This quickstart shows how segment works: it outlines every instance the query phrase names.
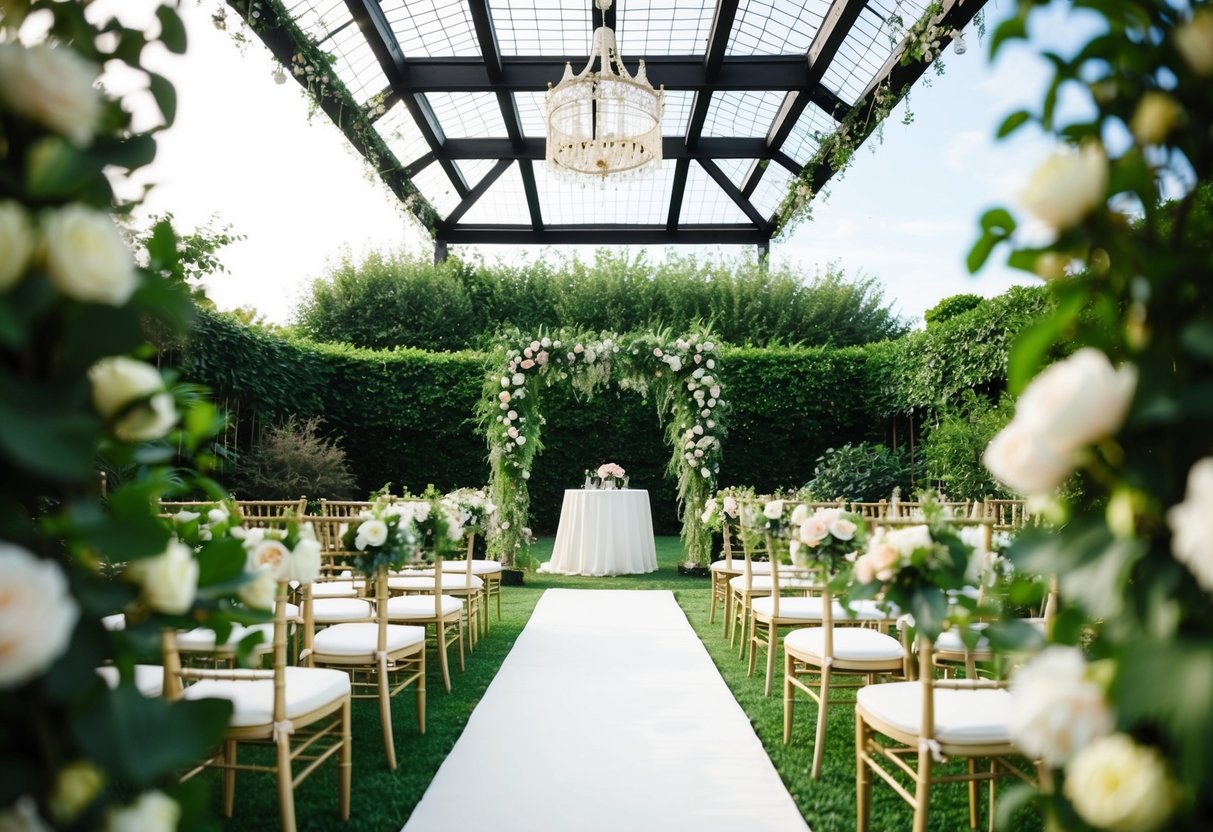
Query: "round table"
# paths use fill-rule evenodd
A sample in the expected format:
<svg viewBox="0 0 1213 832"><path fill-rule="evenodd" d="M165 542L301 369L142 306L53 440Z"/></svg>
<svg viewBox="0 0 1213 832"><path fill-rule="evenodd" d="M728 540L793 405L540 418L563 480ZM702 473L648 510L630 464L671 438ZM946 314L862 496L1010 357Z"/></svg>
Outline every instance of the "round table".
<svg viewBox="0 0 1213 832"><path fill-rule="evenodd" d="M560 521L551 560L540 567L543 572L570 575L601 576L627 574L642 574L656 571L657 565L648 492L642 489L565 490Z"/></svg>

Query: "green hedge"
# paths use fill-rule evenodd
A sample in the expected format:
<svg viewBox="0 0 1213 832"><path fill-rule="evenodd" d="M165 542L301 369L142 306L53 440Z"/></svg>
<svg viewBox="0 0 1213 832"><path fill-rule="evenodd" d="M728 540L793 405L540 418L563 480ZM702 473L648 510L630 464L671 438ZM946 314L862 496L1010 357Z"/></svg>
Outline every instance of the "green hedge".
<svg viewBox="0 0 1213 832"><path fill-rule="evenodd" d="M731 412L720 485L752 485L761 490L803 485L812 477L816 459L829 448L849 442L876 441L921 447L924 424L931 425L967 388L993 399L1005 388L1006 354L1010 338L1049 302L1042 290L1017 289L902 339L857 347L730 348L723 351L723 379ZM486 356L475 352L433 353L409 349L376 351L290 339L245 326L228 316L201 312L193 340L179 360L184 378L210 385L237 423L230 442L245 449L260 426L281 421L291 415L324 417L326 433L339 436L361 490L368 493L387 482L419 492L430 482L442 489L487 482L487 450L473 422ZM558 520L563 489L581 484L585 467L613 460L628 469L633 485L649 489L657 533L678 533L674 482L663 475L668 453L653 404L632 392L618 391L580 402L569 389L545 390L545 451L530 483L535 530L552 531Z"/></svg>

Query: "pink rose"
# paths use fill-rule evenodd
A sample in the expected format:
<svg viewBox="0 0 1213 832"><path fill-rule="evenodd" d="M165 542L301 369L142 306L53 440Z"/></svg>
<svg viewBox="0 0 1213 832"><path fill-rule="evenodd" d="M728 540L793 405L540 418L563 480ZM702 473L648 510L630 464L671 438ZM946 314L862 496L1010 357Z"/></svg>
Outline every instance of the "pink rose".
<svg viewBox="0 0 1213 832"><path fill-rule="evenodd" d="M546 351L540 351L535 357L535 361L538 365L543 366L547 364L549 359L549 353Z"/></svg>
<svg viewBox="0 0 1213 832"><path fill-rule="evenodd" d="M535 361L529 358L522 361L520 365L521 369L525 370L529 370L535 366Z"/></svg>
<svg viewBox="0 0 1213 832"><path fill-rule="evenodd" d="M536 340L531 342L528 348L528 358L532 353L537 352L542 348L540 342Z"/></svg>
<svg viewBox="0 0 1213 832"><path fill-rule="evenodd" d="M857 581L862 584L867 584L872 582L875 578L874 570L870 559L866 554L856 560L854 573Z"/></svg>
<svg viewBox="0 0 1213 832"><path fill-rule="evenodd" d="M523 355L528 359L532 357L533 353L532 348L528 347L523 350Z"/></svg>
<svg viewBox="0 0 1213 832"><path fill-rule="evenodd" d="M815 515L809 518L800 526L799 535L800 541L809 546L814 547L820 543L828 534L828 525Z"/></svg>
<svg viewBox="0 0 1213 832"><path fill-rule="evenodd" d="M896 568L900 561L900 554L897 549L888 544L882 542L871 546L864 557L869 560L871 567L875 573L876 578L883 581L889 580L895 574Z"/></svg>

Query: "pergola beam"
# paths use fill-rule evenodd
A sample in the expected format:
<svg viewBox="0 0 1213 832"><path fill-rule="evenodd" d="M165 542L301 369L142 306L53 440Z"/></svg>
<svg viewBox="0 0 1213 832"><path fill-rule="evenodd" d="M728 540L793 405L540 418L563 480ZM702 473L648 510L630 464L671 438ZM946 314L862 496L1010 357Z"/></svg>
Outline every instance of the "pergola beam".
<svg viewBox="0 0 1213 832"><path fill-rule="evenodd" d="M448 245L487 244L584 244L607 245L637 244L658 245L681 244L743 244L758 245L770 239L770 229L745 225L708 225L684 226L672 231L664 225L577 225L571 226L549 225L539 232L526 225L477 225L461 224L453 228L440 231L439 238Z"/></svg>
<svg viewBox="0 0 1213 832"><path fill-rule="evenodd" d="M447 139L439 152L439 156L454 160L503 158L541 160L545 159L545 139L529 137L524 139L520 148L507 138L471 138ZM712 137L700 139L696 149L687 148L682 137L670 136L663 139L663 159L706 158L775 158L763 139L746 137Z"/></svg>

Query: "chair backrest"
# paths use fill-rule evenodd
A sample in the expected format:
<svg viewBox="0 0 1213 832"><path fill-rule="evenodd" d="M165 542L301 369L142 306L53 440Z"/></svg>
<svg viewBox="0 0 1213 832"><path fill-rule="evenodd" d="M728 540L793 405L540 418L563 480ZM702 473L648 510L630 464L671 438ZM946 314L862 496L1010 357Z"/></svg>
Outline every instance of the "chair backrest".
<svg viewBox="0 0 1213 832"><path fill-rule="evenodd" d="M339 517L343 518L358 517L362 512L370 509L375 504L365 501L328 500L323 498L319 500L320 508L320 515L326 517Z"/></svg>
<svg viewBox="0 0 1213 832"><path fill-rule="evenodd" d="M301 522L310 523L321 546L322 568L323 574L336 574L349 567L348 560L353 554L346 549L343 538L351 523L351 518L339 516L326 516L306 515L300 518Z"/></svg>
<svg viewBox="0 0 1213 832"><path fill-rule="evenodd" d="M774 540L768 533L766 540L766 547L771 559L771 598L773 618L779 618L782 593L781 582L787 580L797 580L796 588L799 593L817 594L821 592L824 584L828 581L828 576L824 576L821 569L813 567L784 572L780 565L781 551L788 545L781 541ZM825 507L836 507L837 503L830 503Z"/></svg>
<svg viewBox="0 0 1213 832"><path fill-rule="evenodd" d="M998 499L987 497L983 504L983 517L992 521L996 531L1010 531L1022 528L1030 524L1035 526L1039 521L1039 516L1028 514L1025 500L1007 499Z"/></svg>
<svg viewBox="0 0 1213 832"><path fill-rule="evenodd" d="M885 499L878 502L851 502L849 508L850 512L857 514L866 519L883 519L888 517L889 513L889 504Z"/></svg>
<svg viewBox="0 0 1213 832"><path fill-rule="evenodd" d="M263 526L276 526L288 517L300 517L307 513L307 497L301 497L295 500L235 500L236 505L243 519L243 525L248 528Z"/></svg>
<svg viewBox="0 0 1213 832"><path fill-rule="evenodd" d="M180 699L183 689L183 680L218 679L223 680L248 680L273 678L273 721L276 726L286 721L285 670L287 663L287 633L288 629L287 606L288 585L286 581L279 581L275 598L272 646L273 665L271 671L241 668L226 669L183 667L176 643L176 631L167 628L162 634L162 644L164 671L164 682L163 695L170 700Z"/></svg>

